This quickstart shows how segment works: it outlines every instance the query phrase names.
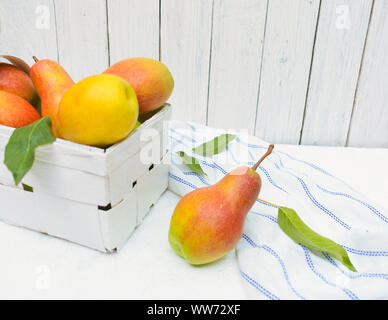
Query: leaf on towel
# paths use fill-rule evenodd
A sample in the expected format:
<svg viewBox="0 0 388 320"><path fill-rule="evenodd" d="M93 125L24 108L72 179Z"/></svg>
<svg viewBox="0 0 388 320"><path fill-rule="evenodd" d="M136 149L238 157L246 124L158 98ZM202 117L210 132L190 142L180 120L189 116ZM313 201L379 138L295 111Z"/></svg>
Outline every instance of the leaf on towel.
<svg viewBox="0 0 388 320"><path fill-rule="evenodd" d="M182 159L186 166L187 166L194 172L201 175L207 176L206 174L201 167L198 160L195 158L186 154L185 152L181 151L178 152L178 154Z"/></svg>
<svg viewBox="0 0 388 320"><path fill-rule="evenodd" d="M225 150L226 146L234 139L235 139L236 135L228 134L223 134L192 149L193 153L199 154L203 156L209 156L218 154ZM201 175L207 176L200 165L198 160L194 157L187 155L184 151L180 151L176 153L178 153L183 160L184 163L194 172Z"/></svg>
<svg viewBox="0 0 388 320"><path fill-rule="evenodd" d="M203 156L209 156L218 154L225 150L225 149L230 142L235 139L236 135L228 134L223 134L192 149L193 153L199 154Z"/></svg>
<svg viewBox="0 0 388 320"><path fill-rule="evenodd" d="M25 175L31 168L33 164L35 156L35 149L39 146L49 144L56 140L51 131L51 121L49 117L44 117L27 126L21 128L15 129L5 149L5 158L4 163L13 175L16 186L19 184Z"/></svg>
<svg viewBox="0 0 388 320"><path fill-rule="evenodd" d="M304 223L293 209L283 207L279 207L278 212L278 223L281 229L291 238L296 242L301 244L309 248L327 253L339 261L352 271L357 272L357 271L350 261L349 257L344 248L333 241L320 235L312 230Z"/></svg>

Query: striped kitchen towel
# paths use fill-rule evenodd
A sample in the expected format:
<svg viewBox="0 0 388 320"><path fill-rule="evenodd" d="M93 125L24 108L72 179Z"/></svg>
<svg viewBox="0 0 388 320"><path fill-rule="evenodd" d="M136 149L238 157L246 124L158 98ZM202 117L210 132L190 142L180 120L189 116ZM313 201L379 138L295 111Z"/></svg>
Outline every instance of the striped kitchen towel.
<svg viewBox="0 0 388 320"><path fill-rule="evenodd" d="M277 222L277 208L258 200L249 213L246 221L242 238L237 247L237 257L242 279L246 286L249 298L257 299L388 299L388 211L362 196L345 183L318 166L280 151L275 148L274 152L257 168L263 182L260 198L276 204L295 209L303 221L315 231L333 240L344 247L358 272L352 272L336 260L324 253L311 250L295 242L283 233ZM182 162L176 151L186 151L225 132L196 124L181 122L171 122L169 132L171 166L169 174L169 188L177 194L183 195L197 188L213 184L219 180L228 172L240 165L253 165L266 151L269 144L244 132L235 132L237 136L222 153L211 157L199 157L201 166L208 176L207 179L191 171Z"/></svg>

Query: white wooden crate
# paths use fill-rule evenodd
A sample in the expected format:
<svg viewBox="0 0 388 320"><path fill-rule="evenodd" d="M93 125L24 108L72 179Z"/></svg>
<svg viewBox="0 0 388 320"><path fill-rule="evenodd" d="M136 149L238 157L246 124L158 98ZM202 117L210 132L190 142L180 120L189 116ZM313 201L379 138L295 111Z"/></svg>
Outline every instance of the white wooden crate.
<svg viewBox="0 0 388 320"><path fill-rule="evenodd" d="M167 141L164 131L164 121L171 119L171 106L166 104L123 141L105 150L58 139L53 144L37 148L34 165L18 187L15 186L11 174L3 163L5 147L14 129L0 125L0 198L2 205L0 219L14 225L23 227L75 242L105 252L112 252L123 246L133 231L140 223L151 207L166 189L168 184L168 166L161 161L167 152ZM32 187L32 192L23 189L23 184Z"/></svg>

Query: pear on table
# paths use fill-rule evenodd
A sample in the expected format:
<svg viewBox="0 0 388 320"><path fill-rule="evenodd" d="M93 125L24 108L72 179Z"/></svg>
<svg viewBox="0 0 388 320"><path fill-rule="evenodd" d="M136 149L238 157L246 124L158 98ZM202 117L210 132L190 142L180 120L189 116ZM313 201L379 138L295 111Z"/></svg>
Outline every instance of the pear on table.
<svg viewBox="0 0 388 320"><path fill-rule="evenodd" d="M242 236L243 228L246 216L258 197L262 184L260 175L255 171L261 163L272 151L274 146L270 145L263 157L251 168L244 166L239 167L229 173L217 183L211 186L197 189L189 193L180 200L176 207L170 222L169 237L170 245L176 253L187 260L190 264L199 265L212 262L221 258L234 248Z"/></svg>

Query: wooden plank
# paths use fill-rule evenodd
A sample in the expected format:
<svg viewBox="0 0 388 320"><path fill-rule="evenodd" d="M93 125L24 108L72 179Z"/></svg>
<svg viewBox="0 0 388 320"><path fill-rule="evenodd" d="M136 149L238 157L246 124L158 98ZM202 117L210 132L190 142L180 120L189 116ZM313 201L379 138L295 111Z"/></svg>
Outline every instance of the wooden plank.
<svg viewBox="0 0 388 320"><path fill-rule="evenodd" d="M302 125L309 74L319 7L319 0L277 0L269 2L262 67L255 135L272 143L279 143L298 144Z"/></svg>
<svg viewBox="0 0 388 320"><path fill-rule="evenodd" d="M137 190L137 207L138 211L137 224L138 226L142 221L151 208L157 201L163 193L168 187L168 173L169 169L168 165L162 164L154 167L151 171L147 172L144 176L138 179Z"/></svg>
<svg viewBox="0 0 388 320"><path fill-rule="evenodd" d="M108 18L109 34L110 62L112 64L128 57L147 57L159 60L159 0L108 0Z"/></svg>
<svg viewBox="0 0 388 320"><path fill-rule="evenodd" d="M161 154L158 160L150 163L146 163L142 158L142 150L128 159L118 168L109 173L110 201L112 206L118 203L123 199L127 197L128 193L137 185L139 178L151 171L157 166L163 164L163 158L167 158L166 153Z"/></svg>
<svg viewBox="0 0 388 320"><path fill-rule="evenodd" d="M104 251L103 241L100 226L99 212L96 206L68 200L36 192L28 192L15 188L0 185L0 200L2 204L2 209L0 212L0 219L8 223L34 230L78 243L93 248Z"/></svg>
<svg viewBox="0 0 388 320"><path fill-rule="evenodd" d="M161 144L159 149L161 155L165 153L166 145L166 140L168 140L168 136L165 132L165 123L171 119L171 108L167 103L165 106L149 119L146 121L137 129L124 140L112 146L106 150L106 163L108 171L111 172L116 169L131 157L147 146ZM155 152L158 150L152 150Z"/></svg>
<svg viewBox="0 0 388 320"><path fill-rule="evenodd" d="M29 64L33 64L32 56L34 55L42 59L47 58L57 60L57 54L55 18L54 8L52 0L31 0L27 1L21 0L2 0L0 3L0 53L5 54L9 54L17 56L23 59Z"/></svg>
<svg viewBox="0 0 388 320"><path fill-rule="evenodd" d="M91 173L102 176L106 176L108 173L106 154L104 149L79 144L57 138L53 144L41 146L35 151L35 159L50 164ZM0 153L3 154L5 148L14 129L9 127L0 125Z"/></svg>
<svg viewBox="0 0 388 320"><path fill-rule="evenodd" d="M137 193L135 188L121 203L107 211L99 211L100 227L105 249L111 251L111 252L121 248L125 243L136 227L137 225L137 217L138 213L137 204Z"/></svg>
<svg viewBox="0 0 388 320"><path fill-rule="evenodd" d="M388 131L387 127L388 121L388 110L387 106L388 102L387 86L388 62L387 58L388 46L388 2L383 0L376 0L374 6L365 52L354 109L349 135L348 145L356 147L388 147Z"/></svg>
<svg viewBox="0 0 388 320"><path fill-rule="evenodd" d="M211 31L212 1L206 0L161 0L161 60L168 66L175 80L175 87L172 95L169 101L173 107L173 119L193 121L202 123L206 123L206 117L210 53Z"/></svg>
<svg viewBox="0 0 388 320"><path fill-rule="evenodd" d="M250 133L254 132L260 69L266 16L267 1L255 0L244 0L240 1L228 0L214 0L211 62L208 113L208 125L230 129L248 129Z"/></svg>
<svg viewBox="0 0 388 320"><path fill-rule="evenodd" d="M310 82L305 114L305 118L301 141L304 144L339 146L345 146L352 111L354 98L364 45L369 22L372 0L359 1L349 0L337 0L333 1L322 1Z"/></svg>
<svg viewBox="0 0 388 320"><path fill-rule="evenodd" d="M160 151L163 155L165 152L167 136L164 133L164 122L169 120L171 116L171 106L167 105L142 124L142 126L122 141L105 150L100 148L79 144L58 138L53 144L41 146L36 150L35 156L36 160L49 164L60 167L68 168L94 174L100 176L106 176L121 165L133 155L139 152L145 146L151 143L151 139L147 134L147 130L153 130L159 135L152 138L152 141L161 141ZM12 133L14 129L9 127L0 125L0 154L2 155Z"/></svg>
<svg viewBox="0 0 388 320"><path fill-rule="evenodd" d="M22 183L31 186L35 191L85 203L97 205L105 205L109 203L110 199L108 182L108 178L89 173L76 170L72 168L67 168L36 160L33 166L23 179ZM4 185L14 186L14 182L11 174L3 163L4 155L3 151L0 151L0 182Z"/></svg>
<svg viewBox="0 0 388 320"><path fill-rule="evenodd" d="M57 23L59 62L69 73L74 81L78 81L85 77L103 72L108 66L108 51L106 0L66 0L68 1L55 0L55 8Z"/></svg>

